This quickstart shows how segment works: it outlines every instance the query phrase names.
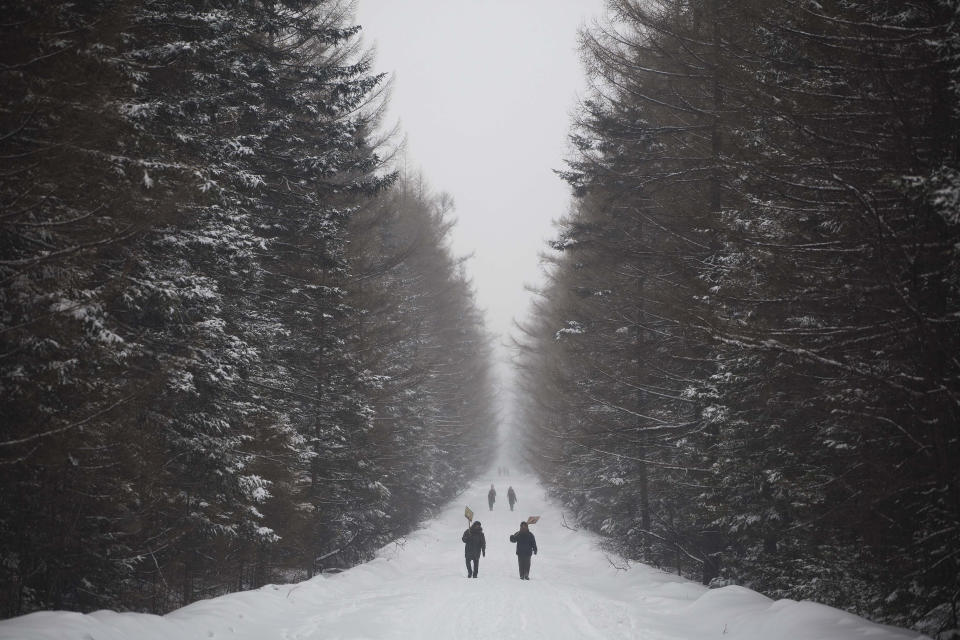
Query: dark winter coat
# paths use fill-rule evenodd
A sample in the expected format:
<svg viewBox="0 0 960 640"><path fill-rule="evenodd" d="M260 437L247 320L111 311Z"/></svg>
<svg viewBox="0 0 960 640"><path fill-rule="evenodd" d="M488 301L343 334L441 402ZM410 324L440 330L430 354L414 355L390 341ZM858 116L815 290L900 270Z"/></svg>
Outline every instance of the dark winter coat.
<svg viewBox="0 0 960 640"><path fill-rule="evenodd" d="M508 501L512 504L516 502L517 500L516 495L514 491L511 486L508 491L507 498L508 496Z"/></svg>
<svg viewBox="0 0 960 640"><path fill-rule="evenodd" d="M462 540L465 544L465 558L479 558L482 551L485 555L485 537L481 527L471 527L466 530L462 536Z"/></svg>
<svg viewBox="0 0 960 640"><path fill-rule="evenodd" d="M516 554L519 556L529 556L537 552L537 547L535 537L531 532L521 530L516 533L511 535L509 541L516 543Z"/></svg>

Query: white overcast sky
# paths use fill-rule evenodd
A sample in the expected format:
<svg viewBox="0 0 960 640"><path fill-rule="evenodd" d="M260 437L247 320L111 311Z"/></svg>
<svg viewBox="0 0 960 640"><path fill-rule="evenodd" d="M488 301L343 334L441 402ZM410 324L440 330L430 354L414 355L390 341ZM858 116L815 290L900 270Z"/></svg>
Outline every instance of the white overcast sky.
<svg viewBox="0 0 960 640"><path fill-rule="evenodd" d="M569 201L568 188L551 170L562 169L571 114L585 86L577 46L578 29L601 13L602 0L357 0L357 22L362 25L365 45L376 47L376 70L391 74L393 85L386 125L398 123L407 142L407 168L420 169L434 191L446 191L455 198L457 223L452 244L457 255L474 254L468 265L480 306L486 310L488 329L502 341L510 333L513 318L521 319L527 311L529 296L523 285L540 281L538 255L553 232L552 221L565 214Z"/></svg>

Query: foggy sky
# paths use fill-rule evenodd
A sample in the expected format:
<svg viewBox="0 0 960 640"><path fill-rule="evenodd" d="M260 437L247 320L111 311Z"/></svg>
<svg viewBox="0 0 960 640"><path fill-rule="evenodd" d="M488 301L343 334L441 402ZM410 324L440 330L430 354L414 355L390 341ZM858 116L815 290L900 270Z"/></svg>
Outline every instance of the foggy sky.
<svg viewBox="0 0 960 640"><path fill-rule="evenodd" d="M457 220L453 248L458 255L474 254L468 265L480 305L486 310L489 329L502 337L510 333L512 320L526 314L529 296L523 284L539 282L538 254L552 233L552 221L566 213L569 189L552 171L562 168L571 113L583 88L583 74L577 50L577 30L600 12L602 0L358 0L357 22L363 26L364 42L377 48L376 70L394 76L387 125L398 122L407 139L407 168L422 171L434 190L449 192L455 200Z"/></svg>

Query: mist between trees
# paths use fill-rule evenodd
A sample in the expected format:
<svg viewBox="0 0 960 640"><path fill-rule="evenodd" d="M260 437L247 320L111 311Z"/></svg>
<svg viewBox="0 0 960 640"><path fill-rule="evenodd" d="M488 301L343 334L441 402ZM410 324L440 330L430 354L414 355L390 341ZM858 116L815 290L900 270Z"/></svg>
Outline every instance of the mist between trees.
<svg viewBox="0 0 960 640"><path fill-rule="evenodd" d="M383 77L374 73L341 2L15 2L3 3L0 143L0 615L46 608L168 610L196 599L353 564L412 527L492 461L495 421L488 341L461 267L447 249L450 202L389 168L390 145L378 137ZM715 584L735 581L775 597L807 598L931 633L956 627L960 591L959 336L958 2L610 1L608 26L585 31L582 50L594 87L574 126L567 179L577 196L548 257L548 280L520 337L521 423L528 461L581 523L604 534L620 553Z"/></svg>
<svg viewBox="0 0 960 640"><path fill-rule="evenodd" d="M956 627L960 590L960 270L960 174L958 170L958 2L644 1L613 0L607 21L582 33L583 55L593 86L574 123L567 179L577 196L548 254L547 278L520 340L527 458L569 510L623 554L715 584L739 583L774 597L810 599L932 634Z"/></svg>
<svg viewBox="0 0 960 640"><path fill-rule="evenodd" d="M167 611L197 599L356 564L448 500L492 460L495 422L488 341L460 264L447 250L451 202L389 169L389 143L376 139L383 81L357 43L346 3L289 1L262 3L152 1L47 3L3 2L0 143L0 615L9 616L47 608Z"/></svg>

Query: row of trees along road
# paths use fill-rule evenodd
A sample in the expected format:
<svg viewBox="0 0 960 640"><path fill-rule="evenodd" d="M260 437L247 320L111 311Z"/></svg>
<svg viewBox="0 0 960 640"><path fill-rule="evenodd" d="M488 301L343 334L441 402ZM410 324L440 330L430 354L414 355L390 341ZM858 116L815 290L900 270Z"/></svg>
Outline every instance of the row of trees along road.
<svg viewBox="0 0 960 640"><path fill-rule="evenodd" d="M845 1L611 0L608 21L582 33L582 51L593 86L573 127L569 169L562 173L577 197L552 244L545 283L520 342L529 460L585 526L601 532L621 553L712 582L733 580L775 597L812 599L884 621L936 631L957 628L960 584L960 178L958 138L960 47L958 2Z"/></svg>
<svg viewBox="0 0 960 640"><path fill-rule="evenodd" d="M324 567L350 565L405 532L490 462L495 421L487 339L467 281L447 248L450 202L389 169L375 135L383 81L362 49L346 3L338 0L255 2L114 1L55 3L16 0L2 3L0 85L0 443L0 615L9 616L43 608L111 608L163 612L199 598L312 574Z"/></svg>

